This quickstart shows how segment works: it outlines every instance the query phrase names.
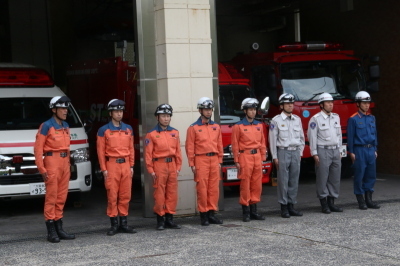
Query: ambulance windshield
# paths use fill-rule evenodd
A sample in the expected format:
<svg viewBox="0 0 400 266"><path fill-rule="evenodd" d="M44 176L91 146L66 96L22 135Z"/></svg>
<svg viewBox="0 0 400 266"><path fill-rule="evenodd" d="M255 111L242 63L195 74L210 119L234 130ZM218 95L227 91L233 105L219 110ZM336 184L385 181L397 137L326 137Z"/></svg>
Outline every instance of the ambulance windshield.
<svg viewBox="0 0 400 266"><path fill-rule="evenodd" d="M49 105L51 98L0 98L0 130L27 130L38 129L41 124L50 118L52 114ZM83 127L73 108L70 105L68 112L68 116L66 122L69 124L70 128Z"/></svg>
<svg viewBox="0 0 400 266"><path fill-rule="evenodd" d="M330 93L335 99L343 99L347 98L354 99L355 94L359 91L365 89L365 80L359 62L351 61L311 61L309 62L300 62L282 64L281 69L281 82L284 92L293 94L297 101L306 101L313 97L313 95L324 92ZM316 101L317 97L313 99Z"/></svg>

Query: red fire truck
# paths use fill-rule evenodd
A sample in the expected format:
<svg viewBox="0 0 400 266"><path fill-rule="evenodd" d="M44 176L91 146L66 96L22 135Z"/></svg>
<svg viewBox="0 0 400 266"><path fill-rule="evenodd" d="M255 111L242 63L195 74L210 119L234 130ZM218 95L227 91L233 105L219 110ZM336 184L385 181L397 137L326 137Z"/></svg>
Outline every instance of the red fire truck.
<svg viewBox="0 0 400 266"><path fill-rule="evenodd" d="M89 139L89 143L94 170L97 177L101 179L102 177L97 160L96 145L96 137L98 128L108 122L108 112L106 107L109 100L115 98L123 99L127 103L127 108L124 112L123 122L132 125L135 132L135 158L140 159L138 123L137 84L136 75L137 71L136 67L130 66L119 57L115 58L111 58L72 63L67 69L67 91L83 121L85 121ZM225 186L239 185L239 181L236 177L236 171L230 149L232 125L240 120L244 113L240 109L241 101L247 97L254 97L254 94L249 85L249 80L245 78L231 65L219 63L219 72L221 121L223 134L224 154L223 173ZM263 182L269 182L269 177L271 166L271 162L264 162L263 169L264 176ZM135 172L140 173L140 163L137 161Z"/></svg>
<svg viewBox="0 0 400 266"><path fill-rule="evenodd" d="M311 43L296 43L280 45L276 52L266 53L254 53L238 55L231 62L246 77L251 81L251 85L255 91L257 98L262 99L268 95L271 105L267 116L271 118L280 113L278 101L279 96L284 92L293 94L296 100L294 110L295 114L301 117L306 136L309 119L320 110L317 100L320 93L327 92L333 95L334 101L334 112L340 114L343 138L343 145L342 150L345 157L347 139L346 132L348 118L357 111L354 101L355 94L362 89L371 92L378 92L379 65L377 65L379 57L371 57L367 62L366 57L362 60L354 55L354 50L343 50L343 45L336 43L328 43L315 42ZM310 169L305 166L313 166L313 161L306 137L306 145L303 156L302 169ZM342 178L351 175L350 160L344 157L342 161ZM368 65L369 72L364 70L366 62ZM371 108L375 107L372 102Z"/></svg>

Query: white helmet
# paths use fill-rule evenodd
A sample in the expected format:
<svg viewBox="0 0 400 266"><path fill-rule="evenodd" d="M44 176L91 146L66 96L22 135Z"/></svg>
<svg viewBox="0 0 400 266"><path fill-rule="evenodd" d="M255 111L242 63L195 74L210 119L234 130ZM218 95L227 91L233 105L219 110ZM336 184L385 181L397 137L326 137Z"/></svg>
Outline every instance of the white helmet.
<svg viewBox="0 0 400 266"><path fill-rule="evenodd" d="M113 99L108 103L107 108L109 111L114 110L124 110L125 108L125 102L121 100L117 99Z"/></svg>
<svg viewBox="0 0 400 266"><path fill-rule="evenodd" d="M286 93L282 94L279 98L279 104L288 103L294 103L295 101L295 99L293 95L288 93Z"/></svg>
<svg viewBox="0 0 400 266"><path fill-rule="evenodd" d="M71 100L66 96L56 96L51 99L49 106L50 109L59 107L64 108L68 108L70 105Z"/></svg>
<svg viewBox="0 0 400 266"><path fill-rule="evenodd" d="M199 99L197 104L197 108L200 109L210 109L214 108L214 102L209 98L207 97L203 97Z"/></svg>
<svg viewBox="0 0 400 266"><path fill-rule="evenodd" d="M370 102L371 100L370 94L368 92L364 91L359 91L356 95L355 97L355 101L358 102Z"/></svg>
<svg viewBox="0 0 400 266"><path fill-rule="evenodd" d="M245 98L242 102L241 106L241 110L247 109L250 108L257 108L259 104L259 101L257 99L253 98Z"/></svg>
<svg viewBox="0 0 400 266"><path fill-rule="evenodd" d="M325 93L320 94L318 98L318 103L321 103L325 101L333 101L333 98L331 94L327 93L323 92Z"/></svg>
<svg viewBox="0 0 400 266"><path fill-rule="evenodd" d="M168 114L172 116L173 112L173 108L168 104L163 104L159 105L156 109L156 110L154 114L156 117L159 114Z"/></svg>

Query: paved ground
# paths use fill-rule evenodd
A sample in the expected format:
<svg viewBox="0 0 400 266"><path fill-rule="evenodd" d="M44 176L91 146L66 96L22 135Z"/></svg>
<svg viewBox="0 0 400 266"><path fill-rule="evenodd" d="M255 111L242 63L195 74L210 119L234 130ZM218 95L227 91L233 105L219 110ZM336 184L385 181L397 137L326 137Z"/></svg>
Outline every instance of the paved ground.
<svg viewBox="0 0 400 266"><path fill-rule="evenodd" d="M378 210L359 210L352 192L352 180L342 180L341 198L336 202L346 210L342 213L322 214L315 193L315 180L302 180L300 184L298 209L304 211L304 217L280 218L278 205L276 201L276 187L264 186L262 201L258 210L267 216L267 220L242 223L237 193L225 189L225 210L218 215L224 219L224 225L212 225L205 227L199 225L199 217L182 217L174 219L184 227L180 230L165 230L160 232L155 230L155 219L144 218L140 217L141 211L140 196L138 192L132 201L129 220L139 231L135 235L121 234L111 237L105 235L109 221L105 214L105 194L101 188L94 189L81 207L75 207L70 203L65 210L64 227L66 231L76 233L76 240L52 244L45 240L45 227L42 215L42 199L6 203L0 203L0 265L115 265L123 263L133 265L238 265L242 264L249 265L400 265L400 228L399 221L400 199L400 176L379 175L373 198L383 206Z"/></svg>

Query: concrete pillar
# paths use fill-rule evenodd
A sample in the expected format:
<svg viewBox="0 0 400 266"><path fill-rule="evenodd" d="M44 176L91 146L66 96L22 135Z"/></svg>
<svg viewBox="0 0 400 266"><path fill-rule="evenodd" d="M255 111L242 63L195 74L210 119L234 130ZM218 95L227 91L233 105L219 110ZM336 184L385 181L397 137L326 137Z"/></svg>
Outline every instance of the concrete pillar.
<svg viewBox="0 0 400 266"><path fill-rule="evenodd" d="M199 116L196 106L197 100L201 97L206 96L218 101L217 67L214 5L212 0L136 0L137 32L137 43L138 58L141 111L141 146L143 151L143 139L147 131L154 127L156 120L153 114L156 107L162 103L169 103L174 109L171 125L179 130L181 137L181 144L183 159L183 167L179 177L179 199L177 209L177 214L190 214L196 212L196 192L192 173L188 165L184 145L188 126L196 120ZM144 217L153 217L152 179L145 169L142 161L142 183L144 194Z"/></svg>

